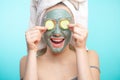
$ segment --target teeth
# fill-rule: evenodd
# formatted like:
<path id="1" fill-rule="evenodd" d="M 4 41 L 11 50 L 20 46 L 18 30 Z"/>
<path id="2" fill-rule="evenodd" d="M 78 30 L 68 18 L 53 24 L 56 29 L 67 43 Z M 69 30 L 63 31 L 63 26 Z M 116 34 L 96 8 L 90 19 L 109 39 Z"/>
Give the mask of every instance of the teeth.
<path id="1" fill-rule="evenodd" d="M 52 41 L 59 42 L 63 40 L 61 40 L 54 40 Z"/>
<path id="2" fill-rule="evenodd" d="M 57 44 L 63 42 L 64 40 L 64 38 L 51 38 L 51 40 L 52 42 Z"/>

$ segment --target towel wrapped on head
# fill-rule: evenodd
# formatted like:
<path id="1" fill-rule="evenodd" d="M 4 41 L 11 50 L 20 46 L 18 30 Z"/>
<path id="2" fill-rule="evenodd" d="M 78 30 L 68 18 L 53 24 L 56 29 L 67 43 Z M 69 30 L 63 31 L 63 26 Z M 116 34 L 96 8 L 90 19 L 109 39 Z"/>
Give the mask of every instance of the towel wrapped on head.
<path id="1" fill-rule="evenodd" d="M 32 27 L 41 25 L 42 18 L 47 9 L 51 7 L 56 5 L 57 4 L 62 3 L 66 5 L 71 11 L 73 15 L 74 19 L 74 22 L 77 23 L 81 24 L 86 27 L 88 26 L 88 0 L 31 0 L 30 15 L 30 25 L 28 26 Z M 42 39 L 39 46 L 39 49 L 42 49 L 46 47 L 46 45 L 44 41 Z"/>

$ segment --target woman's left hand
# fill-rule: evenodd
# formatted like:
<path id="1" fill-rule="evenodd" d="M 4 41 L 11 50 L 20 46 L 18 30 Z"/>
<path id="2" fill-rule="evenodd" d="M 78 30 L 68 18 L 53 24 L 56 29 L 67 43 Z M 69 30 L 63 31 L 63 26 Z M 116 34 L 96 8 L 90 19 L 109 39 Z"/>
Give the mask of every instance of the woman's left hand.
<path id="1" fill-rule="evenodd" d="M 87 27 L 86 29 L 84 26 L 83 26 L 79 24 L 69 24 L 68 26 L 71 31 L 73 32 L 72 35 L 72 36 L 75 41 L 74 45 L 75 49 L 86 49 L 86 41 L 88 33 Z"/>

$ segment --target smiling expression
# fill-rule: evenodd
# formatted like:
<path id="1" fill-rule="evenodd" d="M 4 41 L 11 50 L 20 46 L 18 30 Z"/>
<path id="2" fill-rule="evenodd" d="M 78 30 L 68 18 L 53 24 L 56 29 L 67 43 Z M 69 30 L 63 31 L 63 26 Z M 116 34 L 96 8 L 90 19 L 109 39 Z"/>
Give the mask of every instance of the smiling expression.
<path id="1" fill-rule="evenodd" d="M 44 26 L 48 28 L 49 29 L 45 32 L 44 37 L 44 39 L 49 47 L 53 53 L 59 53 L 63 51 L 65 47 L 69 44 L 71 37 L 71 31 L 69 30 L 67 25 L 72 22 L 72 17 L 66 10 L 62 9 L 56 9 L 52 10 L 46 13 L 43 19 L 44 22 L 43 23 Z"/>

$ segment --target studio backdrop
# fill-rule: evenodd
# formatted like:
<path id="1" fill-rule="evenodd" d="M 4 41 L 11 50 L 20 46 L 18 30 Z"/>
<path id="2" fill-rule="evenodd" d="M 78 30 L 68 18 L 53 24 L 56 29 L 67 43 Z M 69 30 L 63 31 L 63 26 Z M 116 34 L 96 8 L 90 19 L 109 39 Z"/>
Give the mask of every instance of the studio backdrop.
<path id="1" fill-rule="evenodd" d="M 89 0 L 89 16 L 88 27 L 89 33 L 87 41 L 87 45 L 88 49 L 92 50 L 96 50 L 98 53 L 100 61 L 100 67 L 101 71 L 100 74 L 101 80 L 120 80 L 120 35 L 120 0 Z M 29 25 L 30 7 L 30 0 L 1 0 L 0 5 L 0 80 L 20 80 L 20 75 L 19 66 L 20 60 L 23 56 L 27 54 L 26 44 L 25 39 L 25 32 L 27 29 Z"/>

